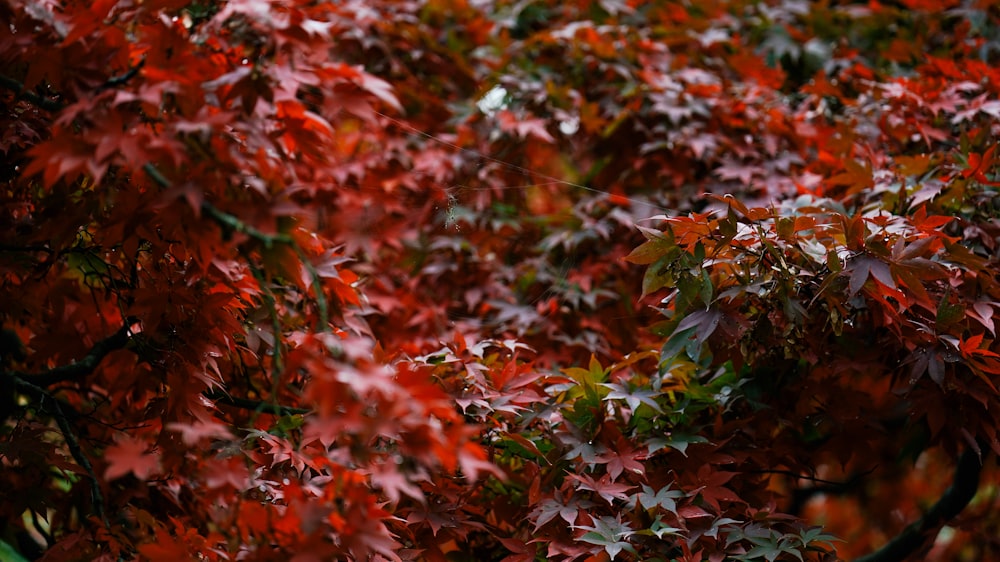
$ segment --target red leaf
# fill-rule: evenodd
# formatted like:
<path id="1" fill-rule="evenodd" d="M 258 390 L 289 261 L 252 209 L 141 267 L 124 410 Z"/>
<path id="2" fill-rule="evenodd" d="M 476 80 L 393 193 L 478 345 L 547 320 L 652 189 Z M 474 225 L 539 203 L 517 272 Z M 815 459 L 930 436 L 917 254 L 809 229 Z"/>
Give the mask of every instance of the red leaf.
<path id="1" fill-rule="evenodd" d="M 645 475 L 645 468 L 641 461 L 646 458 L 646 454 L 638 450 L 633 449 L 629 443 L 623 439 L 619 439 L 617 445 L 614 450 L 600 456 L 599 460 L 607 463 L 607 469 L 612 481 L 616 480 L 626 470 L 634 474 Z"/>
<path id="2" fill-rule="evenodd" d="M 145 480 L 152 474 L 159 471 L 159 458 L 155 455 L 147 453 L 148 446 L 146 442 L 127 436 L 120 436 L 113 445 L 109 446 L 105 451 L 105 458 L 108 462 L 108 466 L 105 471 L 105 479 L 112 480 L 131 473 L 141 480 Z"/>
<path id="3" fill-rule="evenodd" d="M 608 474 L 604 475 L 600 480 L 596 481 L 590 476 L 586 474 L 570 474 L 569 478 L 578 482 L 577 488 L 595 492 L 611 505 L 614 499 L 627 501 L 628 497 L 627 492 L 636 486 L 614 483 Z"/>

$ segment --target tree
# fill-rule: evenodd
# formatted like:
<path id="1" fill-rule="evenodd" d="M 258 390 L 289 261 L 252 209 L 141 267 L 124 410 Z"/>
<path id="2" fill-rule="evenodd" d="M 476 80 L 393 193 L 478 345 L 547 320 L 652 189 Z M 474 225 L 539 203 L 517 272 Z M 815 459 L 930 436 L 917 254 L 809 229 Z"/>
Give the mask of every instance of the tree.
<path id="1" fill-rule="evenodd" d="M 825 560 L 983 560 L 997 554 L 996 466 L 1000 362 L 993 316 L 1000 299 L 997 277 L 1000 6 L 988 1 L 816 2 L 304 2 L 297 0 L 40 2 L 3 0 L 0 36 L 3 171 L 0 219 L 0 483 L 3 556 L 49 560 Z"/>

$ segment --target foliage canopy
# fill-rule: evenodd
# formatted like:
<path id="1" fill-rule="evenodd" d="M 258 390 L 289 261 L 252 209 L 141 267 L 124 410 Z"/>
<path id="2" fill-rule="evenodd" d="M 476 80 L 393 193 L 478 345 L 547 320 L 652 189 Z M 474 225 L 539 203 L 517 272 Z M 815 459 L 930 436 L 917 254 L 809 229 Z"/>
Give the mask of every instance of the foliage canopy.
<path id="1" fill-rule="evenodd" d="M 46 560 L 504 560 L 813 560 L 983 560 L 1000 555 L 996 454 L 1000 452 L 1000 357 L 996 337 L 1000 227 L 1000 5 L 990 0 L 807 1 L 401 1 L 1 0 L 0 10 L 0 364 L 0 554 Z"/>

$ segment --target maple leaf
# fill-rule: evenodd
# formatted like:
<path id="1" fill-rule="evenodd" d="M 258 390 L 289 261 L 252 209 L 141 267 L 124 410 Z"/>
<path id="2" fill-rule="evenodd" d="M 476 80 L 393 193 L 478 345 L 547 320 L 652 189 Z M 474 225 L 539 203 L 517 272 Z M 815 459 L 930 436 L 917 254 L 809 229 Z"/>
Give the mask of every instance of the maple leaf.
<path id="1" fill-rule="evenodd" d="M 110 445 L 105 451 L 104 456 L 108 464 L 104 476 L 110 480 L 116 479 L 131 473 L 141 480 L 145 480 L 151 475 L 160 470 L 159 458 L 157 455 L 148 453 L 148 443 L 127 435 L 122 435 L 117 438 L 114 444 Z"/>
<path id="2" fill-rule="evenodd" d="M 580 514 L 597 505 L 590 501 L 576 496 L 571 497 L 564 503 L 558 491 L 555 498 L 548 498 L 538 503 L 533 510 L 530 516 L 535 522 L 534 530 L 536 531 L 553 519 L 558 516 L 568 524 L 571 525 L 575 524 Z"/>
<path id="3" fill-rule="evenodd" d="M 624 400 L 634 412 L 641 404 L 645 404 L 658 413 L 663 413 L 662 409 L 656 400 L 660 393 L 648 388 L 628 388 L 622 384 L 612 383 L 601 383 L 601 385 L 612 390 L 604 398 L 604 400 Z"/>
<path id="4" fill-rule="evenodd" d="M 729 161 L 715 169 L 715 172 L 721 179 L 726 180 L 738 179 L 744 185 L 749 186 L 755 176 L 761 176 L 765 174 L 765 170 L 760 166 L 752 164 L 741 164 L 735 161 Z"/>
<path id="5" fill-rule="evenodd" d="M 501 130 L 515 132 L 519 137 L 523 138 L 534 137 L 548 143 L 556 143 L 555 139 L 545 128 L 545 121 L 536 118 L 530 119 L 518 118 L 512 111 L 506 110 L 502 110 L 496 114 Z"/>
<path id="6" fill-rule="evenodd" d="M 647 456 L 641 449 L 635 450 L 628 441 L 622 438 L 617 441 L 615 448 L 597 457 L 599 462 L 606 463 L 606 468 L 612 481 L 616 480 L 625 470 L 638 475 L 645 475 L 646 468 L 640 461 L 644 460 Z"/>
<path id="7" fill-rule="evenodd" d="M 887 521 L 884 511 L 915 518 L 954 472 L 954 489 L 997 479 L 993 464 L 976 462 L 973 476 L 957 448 L 1000 451 L 995 326 L 997 253 L 995 120 L 1000 114 L 990 38 L 999 22 L 984 2 L 913 0 L 877 3 L 721 2 L 693 11 L 683 3 L 601 2 L 598 10 L 567 9 L 554 0 L 525 3 L 317 2 L 236 0 L 216 6 L 185 0 L 71 2 L 11 0 L 0 92 L 0 329 L 14 343 L 1 351 L 0 388 L 25 381 L 0 439 L 6 527 L 45 518 L 46 560 L 102 559 L 128 551 L 153 560 L 208 559 L 442 560 L 493 545 L 491 560 L 658 558 L 705 560 L 859 558 L 911 522 Z M 933 545 L 940 558 L 985 559 L 996 514 L 987 502 L 963 513 L 963 524 Z M 852 486 L 786 516 L 774 508 L 817 484 L 787 475 L 847 473 L 872 466 L 862 489 Z M 128 345 L 106 354 L 101 334 L 136 317 Z M 808 527 L 815 517 L 852 542 L 834 548 Z M 88 477 L 87 456 L 93 454 L 112 487 Z M 229 404 L 213 404 L 208 388 L 232 392 Z M 316 416 L 278 415 L 311 408 Z M 666 228 L 635 227 L 647 219 Z"/>
<path id="8" fill-rule="evenodd" d="M 422 503 L 426 501 L 425 496 L 418 486 L 414 485 L 398 466 L 381 463 L 372 468 L 369 472 L 373 485 L 382 490 L 392 503 L 399 503 L 402 493 Z"/>
<path id="9" fill-rule="evenodd" d="M 886 263 L 878 259 L 865 256 L 860 256 L 849 262 L 848 266 L 844 268 L 844 274 L 850 274 L 849 288 L 851 297 L 859 292 L 870 276 L 878 281 L 883 285 L 891 289 L 896 289 L 896 284 L 889 267 Z"/>
<path id="10" fill-rule="evenodd" d="M 156 529 L 156 541 L 138 546 L 141 554 L 152 562 L 166 562 L 187 559 L 193 554 L 187 545 L 171 536 L 169 532 L 164 529 Z"/>
<path id="11" fill-rule="evenodd" d="M 724 485 L 733 478 L 734 473 L 726 472 L 711 472 L 703 468 L 699 473 L 704 476 L 703 485 L 697 492 L 699 496 L 707 505 L 712 507 L 716 512 L 720 512 L 720 508 L 719 501 L 738 502 L 742 501 L 732 490 Z"/>
<path id="12" fill-rule="evenodd" d="M 502 471 L 494 464 L 486 460 L 486 454 L 482 447 L 477 443 L 466 441 L 461 446 L 457 456 L 460 469 L 462 473 L 470 482 L 474 482 L 480 478 L 482 474 L 488 474 L 500 478 L 504 477 Z"/>
<path id="13" fill-rule="evenodd" d="M 572 474 L 567 477 L 577 483 L 576 488 L 582 490 L 587 490 L 595 492 L 611 505 L 615 499 L 627 501 L 629 496 L 625 493 L 636 486 L 614 483 L 610 475 L 606 474 L 596 481 L 590 475 L 584 474 Z"/>
<path id="14" fill-rule="evenodd" d="M 499 542 L 509 551 L 513 553 L 502 559 L 500 562 L 533 562 L 536 558 L 536 548 L 521 540 L 513 538 L 498 538 Z"/>
<path id="15" fill-rule="evenodd" d="M 708 440 L 703 436 L 691 434 L 675 432 L 671 432 L 668 437 L 654 437 L 647 440 L 645 444 L 648 448 L 648 454 L 651 455 L 657 451 L 666 447 L 673 448 L 686 456 L 688 445 L 702 443 L 708 443 Z"/>
<path id="16" fill-rule="evenodd" d="M 172 422 L 167 424 L 166 428 L 180 433 L 182 440 L 186 445 L 191 446 L 197 445 L 202 439 L 209 438 L 224 440 L 232 439 L 233 435 L 227 426 L 214 422 L 199 421 L 195 423 L 188 423 Z"/>
<path id="17" fill-rule="evenodd" d="M 996 335 L 994 323 L 994 310 L 999 304 L 995 302 L 980 301 L 973 304 L 971 309 L 967 311 L 967 315 L 980 323 L 989 331 L 991 335 Z"/>
<path id="18" fill-rule="evenodd" d="M 359 68 L 358 72 L 361 87 L 398 111 L 402 112 L 403 108 L 399 101 L 393 93 L 392 85 L 385 81 Z"/>
<path id="19" fill-rule="evenodd" d="M 609 556 L 614 560 L 623 550 L 632 554 L 637 554 L 636 549 L 626 540 L 635 532 L 629 526 L 618 519 L 608 516 L 603 516 L 593 519 L 593 525 L 579 525 L 572 528 L 587 531 L 576 540 L 602 546 Z"/>
<path id="20" fill-rule="evenodd" d="M 633 496 L 638 504 L 645 509 L 650 510 L 660 507 L 672 513 L 677 513 L 676 500 L 687 496 L 687 494 L 680 490 L 672 489 L 668 486 L 655 490 L 647 484 L 642 484 L 642 491 Z"/>

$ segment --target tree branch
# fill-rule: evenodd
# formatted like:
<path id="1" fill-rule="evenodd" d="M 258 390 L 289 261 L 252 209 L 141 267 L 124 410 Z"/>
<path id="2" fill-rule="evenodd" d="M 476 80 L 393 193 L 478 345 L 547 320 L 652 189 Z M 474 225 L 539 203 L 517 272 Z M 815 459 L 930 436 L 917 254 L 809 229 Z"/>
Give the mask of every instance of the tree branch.
<path id="1" fill-rule="evenodd" d="M 23 245 L 25 246 L 6 244 L 0 244 L 0 252 L 20 253 L 37 252 L 44 252 L 49 254 L 53 254 L 53 250 L 47 246 L 43 245 Z"/>
<path id="2" fill-rule="evenodd" d="M 972 499 L 978 489 L 982 465 L 978 454 L 970 448 L 964 451 L 959 460 L 952 484 L 928 512 L 905 528 L 902 532 L 876 551 L 856 559 L 854 562 L 899 562 L 915 552 L 926 543 L 930 531 L 936 530 L 959 514 Z"/>
<path id="3" fill-rule="evenodd" d="M 236 217 L 221 210 L 206 201 L 201 204 L 200 211 L 215 221 L 219 226 L 228 231 L 244 234 L 262 243 L 267 249 L 279 244 L 286 244 L 296 248 L 295 240 L 290 236 L 285 234 L 267 234 L 243 222 Z M 165 189 L 173 187 L 173 183 L 167 178 L 151 163 L 143 165 L 143 170 L 156 184 Z"/>
<path id="4" fill-rule="evenodd" d="M 202 393 L 208 398 L 227 405 L 248 410 L 282 416 L 303 415 L 310 413 L 310 409 L 299 408 L 287 406 L 265 401 L 234 397 L 226 393 L 218 391 Z"/>
<path id="5" fill-rule="evenodd" d="M 277 395 L 277 385 L 279 384 L 280 374 L 283 370 L 283 342 L 282 338 L 278 336 L 281 332 L 280 318 L 279 318 L 276 307 L 276 300 L 272 290 L 268 285 L 264 275 L 260 268 L 256 267 L 248 257 L 247 262 L 254 277 L 257 281 L 262 290 L 263 304 L 267 309 L 272 322 L 272 330 L 275 337 L 272 347 L 271 378 L 273 395 Z"/>
<path id="6" fill-rule="evenodd" d="M 96 90 L 100 92 L 109 89 L 116 88 L 123 85 L 133 78 L 144 66 L 146 62 L 145 56 L 136 64 L 136 65 L 120 75 L 114 76 L 109 79 Z"/>
<path id="7" fill-rule="evenodd" d="M 38 401 L 40 407 L 45 408 L 47 402 L 52 404 L 51 412 L 66 442 L 68 448 L 72 456 L 76 461 L 89 475 L 91 482 L 91 495 L 95 513 L 100 517 L 106 527 L 110 527 L 104 508 L 104 500 L 97 477 L 92 465 L 87 457 L 83 452 L 79 442 L 59 401 L 47 390 L 14 375 L 13 380 L 19 389 L 26 394 L 35 396 Z"/>
<path id="8" fill-rule="evenodd" d="M 201 206 L 201 211 L 211 218 L 218 224 L 225 229 L 243 234 L 257 240 L 263 244 L 265 248 L 270 248 L 278 244 L 285 244 L 294 247 L 296 246 L 294 240 L 291 236 L 284 234 L 267 234 L 241 221 L 234 216 L 222 211 L 210 203 L 204 201 Z"/>
<path id="9" fill-rule="evenodd" d="M 42 109 L 49 111 L 60 111 L 65 105 L 58 101 L 47 98 L 37 94 L 27 89 L 24 85 L 17 81 L 6 76 L 0 75 L 0 85 L 15 92 L 16 96 L 28 101 Z"/>
<path id="10" fill-rule="evenodd" d="M 244 234 L 262 243 L 268 249 L 277 244 L 287 244 L 298 251 L 298 247 L 291 236 L 284 234 L 267 234 L 241 221 L 234 216 L 224 212 L 208 202 L 203 202 L 200 210 L 225 229 Z M 46 110 L 57 111 L 65 107 L 62 103 L 36 94 L 26 89 L 22 83 L 0 74 L 0 85 L 14 91 L 16 95 Z M 99 91 L 123 84 L 137 74 L 145 62 L 144 58 L 139 64 L 122 75 L 110 78 L 105 84 L 100 87 Z M 159 185 L 165 189 L 173 185 L 152 163 L 146 163 L 142 169 Z M 326 302 L 317 285 L 317 300 L 321 315 L 325 318 Z M 318 275 L 313 275 L 314 286 L 319 279 Z M 326 330 L 325 321 L 322 329 Z M 312 266 L 307 261 L 307 267 Z"/>
<path id="11" fill-rule="evenodd" d="M 315 267 L 291 235 L 279 233 L 273 234 L 265 233 L 216 207 L 209 202 L 205 201 L 201 203 L 200 210 L 203 214 L 213 219 L 220 227 L 229 232 L 235 232 L 243 234 L 261 243 L 264 247 L 269 249 L 279 244 L 286 245 L 294 250 L 301 263 L 309 273 L 317 307 L 318 317 L 316 330 L 320 332 L 329 331 L 329 306 L 322 285 L 322 280 Z M 172 182 L 156 169 L 154 165 L 148 163 L 142 168 L 155 183 L 165 189 L 172 187 Z"/>
<path id="12" fill-rule="evenodd" d="M 828 480 L 788 470 L 774 469 L 741 470 L 742 473 L 757 474 L 774 474 L 783 475 L 798 480 L 805 480 L 815 483 L 815 485 L 804 487 L 797 487 L 792 490 L 790 503 L 786 509 L 787 513 L 794 515 L 799 515 L 807 501 L 817 494 L 836 495 L 843 495 L 858 487 L 863 481 L 864 477 L 872 473 L 878 467 L 876 466 L 868 470 L 852 474 L 848 479 L 841 481 Z"/>
<path id="13" fill-rule="evenodd" d="M 790 470 L 772 469 L 739 470 L 740 472 L 750 474 L 775 474 L 787 476 L 792 478 L 805 480 L 834 487 L 847 487 L 853 485 L 860 479 L 872 473 L 876 469 L 872 468 L 864 472 L 852 475 L 849 479 L 842 481 L 837 481 L 827 480 L 813 476 L 799 473 Z"/>
<path id="14" fill-rule="evenodd" d="M 16 96 L 29 102 L 44 110 L 55 112 L 63 109 L 67 105 L 62 102 L 39 95 L 26 88 L 21 82 L 0 74 L 0 85 L 15 92 Z M 123 85 L 136 76 L 145 64 L 145 58 L 143 58 L 136 65 L 120 75 L 112 76 L 96 89 L 96 93 L 100 93 L 106 90 L 116 88 Z"/>
<path id="15" fill-rule="evenodd" d="M 95 370 L 104 357 L 113 351 L 122 348 L 128 343 L 130 336 L 130 326 L 134 323 L 134 319 L 126 319 L 125 325 L 109 337 L 97 342 L 83 359 L 36 374 L 30 374 L 15 372 L 10 372 L 15 378 L 43 388 L 59 382 L 85 377 Z"/>

